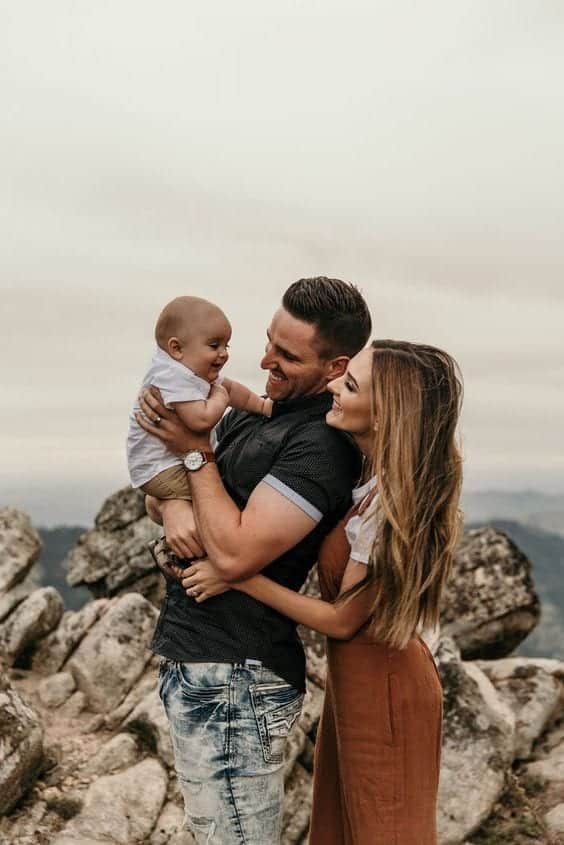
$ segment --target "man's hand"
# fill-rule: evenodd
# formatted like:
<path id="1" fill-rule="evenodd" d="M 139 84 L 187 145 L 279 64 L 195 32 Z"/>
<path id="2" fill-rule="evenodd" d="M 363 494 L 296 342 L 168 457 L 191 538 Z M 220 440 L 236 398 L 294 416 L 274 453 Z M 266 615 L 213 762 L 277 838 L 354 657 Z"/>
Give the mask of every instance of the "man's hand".
<path id="1" fill-rule="evenodd" d="M 136 420 L 143 429 L 161 440 L 172 453 L 183 456 L 191 449 L 201 449 L 205 451 L 210 449 L 209 438 L 209 432 L 197 433 L 189 431 L 178 417 L 175 411 L 166 407 L 162 402 L 161 395 L 157 388 L 152 387 L 143 390 L 139 397 L 140 412 L 136 413 Z"/>
<path id="2" fill-rule="evenodd" d="M 219 576 L 209 560 L 206 558 L 195 563 L 183 572 L 181 580 L 188 596 L 193 597 L 198 604 L 214 596 L 219 595 L 231 589 L 231 585 L 226 582 Z"/>
<path id="3" fill-rule="evenodd" d="M 174 500 L 160 500 L 160 509 L 162 517 L 165 536 L 168 544 L 179 557 L 186 558 L 200 558 L 204 556 L 205 552 L 197 530 L 192 507 L 188 501 L 174 499 Z"/>

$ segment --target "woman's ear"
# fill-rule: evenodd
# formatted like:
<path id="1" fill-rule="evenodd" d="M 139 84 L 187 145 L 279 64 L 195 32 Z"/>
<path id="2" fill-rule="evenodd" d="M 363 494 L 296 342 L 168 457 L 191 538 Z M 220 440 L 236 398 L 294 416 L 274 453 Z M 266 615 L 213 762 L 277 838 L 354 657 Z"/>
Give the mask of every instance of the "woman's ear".
<path id="1" fill-rule="evenodd" d="M 328 369 L 327 372 L 328 382 L 341 377 L 342 377 L 346 371 L 350 358 L 347 356 L 339 356 L 328 361 L 327 364 Z"/>
<path id="2" fill-rule="evenodd" d="M 171 357 L 176 360 L 180 360 L 182 356 L 182 345 L 177 337 L 170 337 L 167 342 L 167 351 Z"/>

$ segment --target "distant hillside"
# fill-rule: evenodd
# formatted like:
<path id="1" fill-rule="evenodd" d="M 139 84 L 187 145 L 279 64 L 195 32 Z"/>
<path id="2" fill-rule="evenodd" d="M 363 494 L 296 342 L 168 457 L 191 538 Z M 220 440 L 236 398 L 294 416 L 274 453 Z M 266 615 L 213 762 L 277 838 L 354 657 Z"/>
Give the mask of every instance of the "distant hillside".
<path id="1" fill-rule="evenodd" d="M 483 523 L 498 519 L 510 520 L 540 528 L 545 531 L 564 535 L 564 495 L 550 495 L 530 490 L 514 492 L 488 490 L 476 492 L 464 492 L 462 498 L 462 505 L 467 523 Z"/>
<path id="2" fill-rule="evenodd" d="M 84 587 L 76 588 L 69 587 L 66 582 L 66 573 L 61 564 L 67 554 L 78 539 L 87 529 L 81 526 L 72 526 L 63 525 L 51 528 L 37 528 L 43 543 L 43 547 L 40 559 L 40 577 L 42 586 L 54 586 L 60 592 L 64 599 L 66 609 L 76 610 L 83 606 L 91 597 L 90 591 Z"/>
<path id="3" fill-rule="evenodd" d="M 541 621 L 535 630 L 518 649 L 518 653 L 529 656 L 539 656 L 564 658 L 564 537 L 512 520 L 496 518 L 473 523 L 467 527 L 477 527 L 487 523 L 505 532 L 527 556 L 533 564 L 533 579 L 541 601 L 542 610 Z"/>

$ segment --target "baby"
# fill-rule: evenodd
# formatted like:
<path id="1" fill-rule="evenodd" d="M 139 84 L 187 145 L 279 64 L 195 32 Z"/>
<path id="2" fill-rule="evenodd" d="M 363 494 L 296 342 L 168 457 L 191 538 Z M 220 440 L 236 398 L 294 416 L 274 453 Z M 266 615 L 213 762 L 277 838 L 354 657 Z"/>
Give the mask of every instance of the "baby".
<path id="1" fill-rule="evenodd" d="M 196 431 L 207 431 L 219 421 L 228 405 L 240 410 L 271 416 L 272 401 L 259 396 L 243 385 L 230 379 L 220 377 L 220 372 L 228 359 L 228 347 L 231 336 L 231 325 L 223 312 L 215 305 L 199 297 L 181 296 L 168 303 L 159 316 L 155 330 L 157 348 L 142 384 L 142 389 L 151 385 L 159 389 L 165 405 L 174 410 L 189 429 Z M 127 448 L 128 465 L 132 486 L 159 499 L 191 499 L 189 478 L 182 459 L 173 453 L 156 437 L 144 431 L 135 418 L 135 413 L 140 411 L 137 402 L 130 415 Z"/>

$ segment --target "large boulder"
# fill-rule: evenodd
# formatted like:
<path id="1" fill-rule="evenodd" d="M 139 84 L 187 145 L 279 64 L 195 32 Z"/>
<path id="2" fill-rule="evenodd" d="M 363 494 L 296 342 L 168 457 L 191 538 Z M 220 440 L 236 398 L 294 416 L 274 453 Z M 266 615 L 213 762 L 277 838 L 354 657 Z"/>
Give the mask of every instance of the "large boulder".
<path id="1" fill-rule="evenodd" d="M 42 545 L 39 535 L 32 525 L 29 516 L 19 509 L 5 507 L 0 509 L 0 596 L 7 592 L 24 579 L 33 565 L 38 560 Z"/>
<path id="2" fill-rule="evenodd" d="M 69 656 L 90 629 L 94 625 L 107 609 L 109 604 L 109 599 L 101 599 L 87 603 L 80 611 L 66 611 L 56 629 L 40 642 L 32 657 L 32 668 L 41 674 L 47 675 L 59 671 Z"/>
<path id="3" fill-rule="evenodd" d="M 549 724 L 564 712 L 564 662 L 556 660 L 522 657 L 515 657 L 492 661 L 478 661 L 477 665 L 489 678 L 498 692 L 514 713 L 516 721 L 515 754 L 516 759 L 526 759 L 531 753 L 534 742 L 541 736 Z"/>
<path id="4" fill-rule="evenodd" d="M 149 758 L 116 774 L 100 776 L 89 788 L 81 811 L 53 841 L 53 845 L 85 845 L 89 843 L 102 843 L 124 845 L 146 841 L 154 827 L 164 802 L 167 789 L 167 776 L 165 770 L 157 760 Z"/>
<path id="5" fill-rule="evenodd" d="M 140 677 L 152 656 L 147 647 L 155 626 L 157 611 L 145 598 L 137 593 L 127 593 L 117 601 L 87 633 L 65 666 L 66 670 L 72 672 L 79 688 L 86 696 L 90 709 L 100 713 L 107 713 L 117 707 Z"/>
<path id="6" fill-rule="evenodd" d="M 10 685 L 6 679 L 0 676 L 0 816 L 10 811 L 34 781 L 39 773 L 43 756 L 43 728 L 36 714 Z"/>
<path id="7" fill-rule="evenodd" d="M 70 552 L 65 562 L 68 572 L 67 580 L 71 586 L 87 585 L 96 596 L 115 595 L 129 588 L 138 590 L 140 578 L 144 580 L 143 594 L 148 594 L 162 585 L 163 579 L 158 573 L 148 549 L 148 543 L 163 531 L 145 515 L 144 497 L 142 493 L 129 487 L 119 491 L 106 500 L 96 518 L 94 528 L 82 535 L 77 544 Z"/>
<path id="8" fill-rule="evenodd" d="M 25 651 L 29 647 L 48 634 L 58 625 L 64 610 L 64 602 L 58 591 L 53 587 L 44 587 L 36 590 L 21 603 L 0 626 L 0 653 L 5 661 L 13 665 Z"/>
<path id="9" fill-rule="evenodd" d="M 473 660 L 478 658 L 495 659 L 508 656 L 536 625 L 540 616 L 540 603 L 531 578 L 531 564 L 506 534 L 492 528 L 481 528 L 464 532 L 456 554 L 454 569 L 442 601 L 441 624 L 443 632 L 455 640 L 465 660 Z"/>
<path id="10" fill-rule="evenodd" d="M 174 768 L 174 754 L 170 732 L 169 723 L 158 693 L 156 682 L 153 688 L 135 708 L 124 723 L 123 728 L 139 736 L 149 748 L 157 753 L 160 759 L 164 761 L 169 768 Z"/>
<path id="11" fill-rule="evenodd" d="M 441 845 L 457 845 L 478 828 L 490 813 L 504 786 L 506 772 L 510 766 L 514 756 L 515 716 L 501 698 L 485 674 L 474 664 L 462 662 L 458 651 L 452 640 L 443 639 L 437 652 L 438 666 L 444 690 L 444 729 L 439 796 L 438 826 Z"/>

